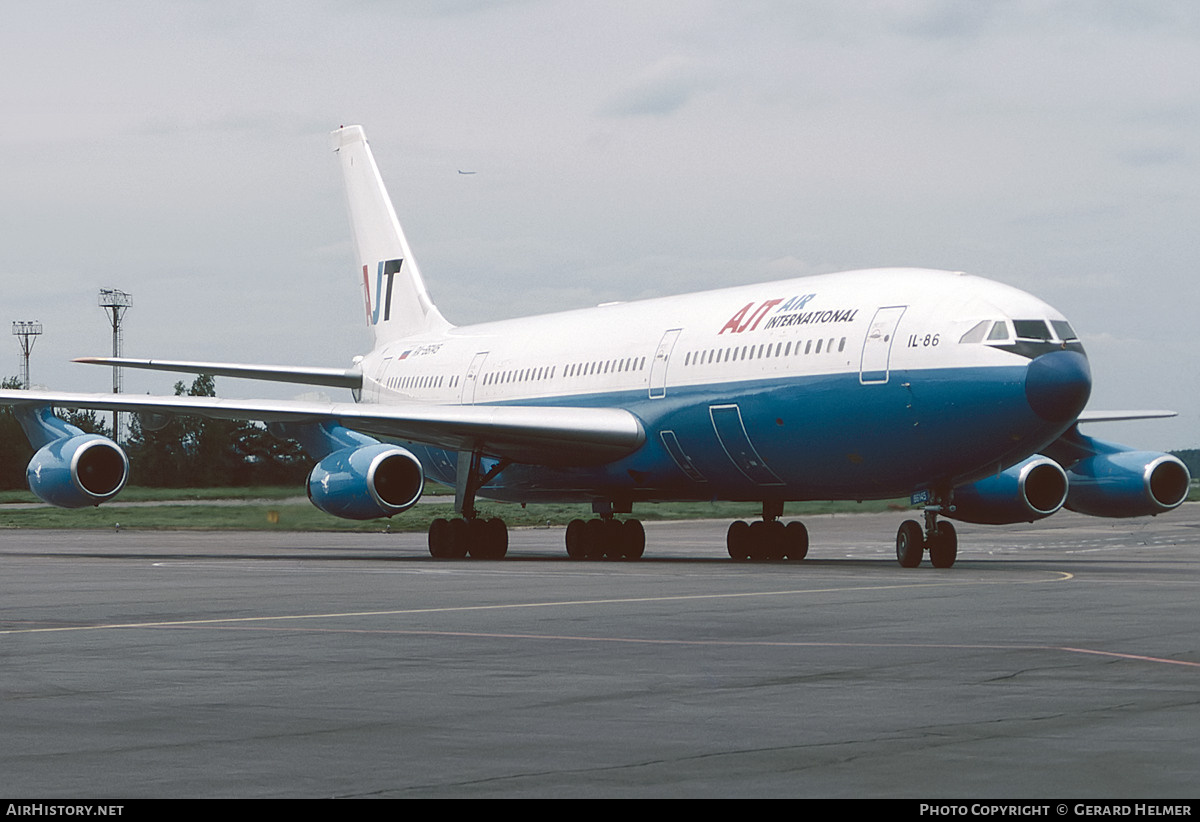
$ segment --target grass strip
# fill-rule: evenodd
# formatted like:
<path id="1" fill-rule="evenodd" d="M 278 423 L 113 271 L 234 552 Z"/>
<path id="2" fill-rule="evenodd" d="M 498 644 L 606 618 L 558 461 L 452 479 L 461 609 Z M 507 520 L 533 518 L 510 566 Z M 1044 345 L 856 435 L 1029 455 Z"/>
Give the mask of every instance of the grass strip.
<path id="1" fill-rule="evenodd" d="M 105 507 L 74 510 L 43 508 L 0 510 L 0 528 L 183 530 L 425 532 L 434 518 L 455 516 L 449 499 L 446 503 L 421 504 L 389 520 L 351 521 L 328 516 L 307 503 L 254 502 L 242 505 L 193 505 L 168 503 L 127 508 Z M 485 502 L 479 506 L 483 517 L 501 516 L 510 527 L 563 526 L 573 518 L 591 518 L 591 505 L 582 504 L 510 504 Z M 635 505 L 635 515 L 644 521 L 702 519 L 757 519 L 762 509 L 757 503 L 688 502 Z M 791 503 L 785 506 L 785 516 L 800 516 L 827 513 L 877 512 L 907 506 L 904 500 L 857 503 Z"/>
<path id="2" fill-rule="evenodd" d="M 454 516 L 450 497 L 443 503 L 423 503 L 394 518 L 361 522 L 339 519 L 322 513 L 308 503 L 282 502 L 304 492 L 292 486 L 276 487 L 189 489 L 128 488 L 119 496 L 120 501 L 162 503 L 137 507 L 107 507 L 69 510 L 48 507 L 0 510 L 0 528 L 85 529 L 194 530 L 425 532 L 433 518 Z M 759 518 L 762 507 L 755 503 L 717 502 L 674 502 L 635 505 L 635 516 L 645 521 L 702 519 L 730 520 Z M 573 518 L 591 518 L 590 504 L 533 504 L 525 505 L 484 502 L 479 505 L 483 517 L 502 517 L 510 527 L 563 526 Z M 846 513 L 870 513 L 911 508 L 905 498 L 883 501 L 786 503 L 785 517 Z M 0 492 L 0 503 L 37 503 L 36 498 L 27 491 Z M 185 504 L 178 500 L 244 500 L 238 505 Z M 1200 501 L 1200 493 L 1194 485 L 1188 501 Z"/>

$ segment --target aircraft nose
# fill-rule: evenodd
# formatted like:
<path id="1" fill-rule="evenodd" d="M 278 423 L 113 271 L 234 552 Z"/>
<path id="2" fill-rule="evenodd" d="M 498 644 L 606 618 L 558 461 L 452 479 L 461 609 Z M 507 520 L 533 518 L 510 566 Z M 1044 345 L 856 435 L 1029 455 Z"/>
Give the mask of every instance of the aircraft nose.
<path id="1" fill-rule="evenodd" d="M 1086 356 L 1076 351 L 1053 351 L 1037 357 L 1028 366 L 1025 383 L 1025 393 L 1031 409 L 1040 417 L 1050 422 L 1065 422 L 1076 418 L 1083 409 L 1090 395 L 1091 383 L 1090 367 Z"/>

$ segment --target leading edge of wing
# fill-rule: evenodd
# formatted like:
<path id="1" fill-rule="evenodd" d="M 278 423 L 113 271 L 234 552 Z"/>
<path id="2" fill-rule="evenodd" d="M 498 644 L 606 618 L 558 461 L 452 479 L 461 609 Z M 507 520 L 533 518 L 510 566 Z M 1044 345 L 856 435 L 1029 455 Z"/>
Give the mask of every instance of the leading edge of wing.
<path id="1" fill-rule="evenodd" d="M 362 374 L 357 368 L 344 369 L 292 366 L 280 366 L 239 363 L 223 363 L 104 357 L 83 357 L 72 360 L 79 363 L 125 367 L 161 371 L 181 372 L 241 378 L 346 388 L 357 390 L 362 387 Z"/>
<path id="2" fill-rule="evenodd" d="M 633 452 L 645 441 L 644 427 L 635 415 L 623 409 L 540 406 L 468 406 L 409 404 L 384 406 L 290 400 L 242 400 L 207 397 L 93 394 L 46 391 L 0 390 L 0 405 L 29 405 L 194 415 L 206 418 L 291 423 L 334 421 L 358 431 L 457 451 L 481 449 L 484 453 L 524 463 L 566 466 L 609 462 Z"/>

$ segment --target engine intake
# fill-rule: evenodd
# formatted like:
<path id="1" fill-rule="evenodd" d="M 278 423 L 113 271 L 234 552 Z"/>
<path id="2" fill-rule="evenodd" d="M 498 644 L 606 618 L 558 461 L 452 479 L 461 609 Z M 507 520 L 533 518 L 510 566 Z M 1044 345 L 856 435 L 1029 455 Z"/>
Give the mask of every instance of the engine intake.
<path id="1" fill-rule="evenodd" d="M 1070 491 L 1066 505 L 1070 510 L 1094 516 L 1109 517 L 1126 517 L 1154 515 L 1174 509 L 1186 499 L 1191 479 L 1187 468 L 1179 459 L 1169 454 L 1143 451 L 1122 451 L 1101 454 L 1082 460 L 1069 469 Z"/>
<path id="2" fill-rule="evenodd" d="M 318 462 L 309 476 L 307 490 L 310 501 L 322 511 L 341 518 L 363 520 L 393 516 L 415 505 L 422 495 L 424 478 L 421 463 L 411 452 L 399 446 L 382 443 L 337 450 Z"/>
<path id="3" fill-rule="evenodd" d="M 27 479 L 30 488 L 37 497 L 50 504 L 66 508 L 78 508 L 98 505 L 114 497 L 124 486 L 128 476 L 129 463 L 126 454 L 117 444 L 105 437 L 94 434 L 82 434 L 53 441 L 36 452 L 27 467 Z"/>
<path id="4" fill-rule="evenodd" d="M 1031 522 L 1052 515 L 1062 508 L 1068 497 L 1068 477 L 1060 465 L 1047 457 L 1036 455 L 996 475 L 955 489 L 953 510 L 945 512 L 946 516 L 966 522 L 989 524 L 1009 524 L 1019 522 Z"/>

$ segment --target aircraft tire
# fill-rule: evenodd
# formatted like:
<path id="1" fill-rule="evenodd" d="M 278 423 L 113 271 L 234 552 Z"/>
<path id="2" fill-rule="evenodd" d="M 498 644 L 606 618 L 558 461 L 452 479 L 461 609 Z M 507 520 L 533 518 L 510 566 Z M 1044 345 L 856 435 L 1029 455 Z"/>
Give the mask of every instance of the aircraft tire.
<path id="1" fill-rule="evenodd" d="M 584 520 L 576 518 L 569 522 L 565 534 L 565 544 L 568 557 L 575 560 L 581 560 L 586 558 L 584 530 L 586 525 Z"/>
<path id="2" fill-rule="evenodd" d="M 624 523 L 615 519 L 601 519 L 603 538 L 602 536 L 603 558 L 610 560 L 621 560 L 627 557 L 629 531 L 625 530 Z"/>
<path id="3" fill-rule="evenodd" d="M 492 535 L 493 559 L 502 559 L 507 555 L 508 545 L 508 533 L 506 524 L 503 519 L 497 518 L 488 519 L 488 528 Z"/>
<path id="4" fill-rule="evenodd" d="M 739 519 L 731 524 L 727 533 L 727 550 L 730 557 L 736 560 L 746 560 L 751 557 L 748 548 L 750 537 L 749 524 Z"/>
<path id="5" fill-rule="evenodd" d="M 467 555 L 472 559 L 484 559 L 489 558 L 490 548 L 487 537 L 486 528 L 486 520 L 475 518 L 467 520 L 466 538 Z"/>
<path id="6" fill-rule="evenodd" d="M 507 552 L 508 540 L 507 529 L 503 520 L 498 518 L 483 519 L 477 518 L 468 521 L 469 555 L 474 559 L 503 559 Z"/>
<path id="7" fill-rule="evenodd" d="M 605 557 L 606 544 L 609 533 L 603 519 L 592 519 L 584 522 L 583 537 L 584 554 L 586 559 L 593 560 L 599 560 Z"/>
<path id="8" fill-rule="evenodd" d="M 449 522 L 443 518 L 436 518 L 430 523 L 428 534 L 428 544 L 430 555 L 434 558 L 444 558 L 448 556 L 447 549 L 449 538 Z"/>
<path id="9" fill-rule="evenodd" d="M 765 527 L 761 532 L 763 541 L 762 552 L 765 559 L 779 561 L 785 559 L 787 550 L 786 539 L 786 528 L 784 523 L 774 519 L 774 521 L 764 523 Z"/>
<path id="10" fill-rule="evenodd" d="M 951 568 L 956 560 L 957 550 L 957 537 L 956 530 L 950 522 L 939 522 L 929 541 L 929 551 L 931 564 L 936 568 Z"/>
<path id="11" fill-rule="evenodd" d="M 903 567 L 910 568 L 919 566 L 923 557 L 924 543 L 922 528 L 916 521 L 906 520 L 901 525 L 897 533 L 896 542 L 896 553 L 899 564 Z"/>
<path id="12" fill-rule="evenodd" d="M 645 530 L 639 519 L 629 519 L 624 522 L 622 526 L 623 557 L 628 560 L 638 560 L 642 558 L 645 548 Z"/>
<path id="13" fill-rule="evenodd" d="M 786 524 L 785 535 L 785 544 L 786 558 L 795 561 L 803 560 L 807 555 L 809 544 L 809 535 L 806 527 L 801 521 L 793 521 Z"/>
<path id="14" fill-rule="evenodd" d="M 471 540 L 471 534 L 472 530 L 467 520 L 462 518 L 457 518 L 449 521 L 447 531 L 448 536 L 445 557 L 455 559 L 461 559 L 467 556 Z"/>
<path id="15" fill-rule="evenodd" d="M 764 521 L 758 520 L 750 523 L 746 548 L 750 559 L 754 561 L 761 561 L 768 558 L 768 524 Z"/>

